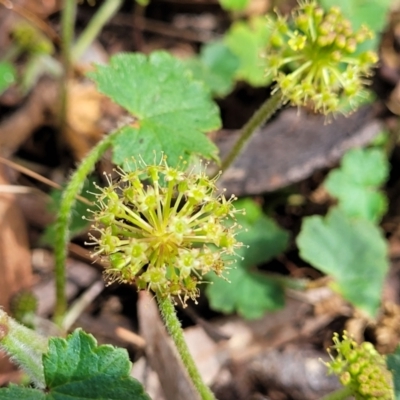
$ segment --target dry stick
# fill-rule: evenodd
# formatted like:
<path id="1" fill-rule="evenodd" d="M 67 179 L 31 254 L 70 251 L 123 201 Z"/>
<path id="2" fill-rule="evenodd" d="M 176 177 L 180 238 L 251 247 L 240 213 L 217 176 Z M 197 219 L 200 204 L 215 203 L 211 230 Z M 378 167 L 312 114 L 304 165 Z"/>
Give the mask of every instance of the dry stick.
<path id="1" fill-rule="evenodd" d="M 62 186 L 51 180 L 33 171 L 32 171 L 25 167 L 10 160 L 0 156 L 0 163 L 4 164 L 26 175 L 31 177 L 36 180 L 56 189 L 61 190 L 63 189 Z M 75 197 L 80 201 L 90 206 L 94 204 L 82 196 L 79 195 Z"/>
<path id="2" fill-rule="evenodd" d="M 98 280 L 93 283 L 71 306 L 62 321 L 62 328 L 64 331 L 68 331 L 76 321 L 83 312 L 89 305 L 93 303 L 94 299 L 98 297 L 103 290 L 105 286 L 103 280 Z"/>
<path id="3" fill-rule="evenodd" d="M 6 8 L 14 12 L 30 22 L 38 28 L 44 33 L 53 41 L 58 44 L 60 43 L 60 38 L 56 31 L 52 28 L 50 24 L 47 23 L 36 15 L 27 9 L 21 6 L 10 0 L 0 0 L 0 4 Z"/>

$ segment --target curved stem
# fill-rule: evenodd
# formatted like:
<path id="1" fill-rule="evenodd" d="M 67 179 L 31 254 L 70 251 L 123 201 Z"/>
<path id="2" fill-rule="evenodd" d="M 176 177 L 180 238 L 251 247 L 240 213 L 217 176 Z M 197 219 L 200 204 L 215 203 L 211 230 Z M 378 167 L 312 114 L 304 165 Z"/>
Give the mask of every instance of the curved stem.
<path id="1" fill-rule="evenodd" d="M 76 200 L 77 195 L 81 192 L 85 179 L 93 169 L 96 163 L 111 144 L 113 139 L 119 133 L 119 129 L 106 137 L 96 145 L 82 161 L 77 169 L 73 174 L 63 193 L 56 222 L 55 243 L 55 274 L 56 296 L 56 304 L 54 316 L 54 321 L 60 325 L 67 308 L 67 302 L 65 290 L 66 284 L 65 264 L 67 251 L 66 250 L 69 239 L 69 227 L 71 216 L 71 212 Z"/>
<path id="2" fill-rule="evenodd" d="M 47 352 L 48 348 L 48 344 L 47 339 L 38 334 L 34 331 L 25 327 L 10 317 L 0 307 L 0 349 L 5 351 L 15 363 L 19 365 L 29 376 L 38 388 L 45 388 L 46 384 L 44 374 L 42 359 L 43 354 Z"/>
<path id="3" fill-rule="evenodd" d="M 324 396 L 321 400 L 344 400 L 350 397 L 353 393 L 353 392 L 349 387 L 345 387 L 338 390 L 328 394 L 329 395 Z"/>
<path id="4" fill-rule="evenodd" d="M 156 295 L 159 307 L 166 326 L 174 342 L 184 364 L 194 385 L 198 391 L 202 399 L 203 400 L 215 400 L 215 397 L 208 387 L 203 381 L 201 376 L 195 364 L 185 341 L 181 325 L 177 317 L 174 305 L 170 299 L 161 295 L 158 292 Z"/>
<path id="5" fill-rule="evenodd" d="M 76 0 L 63 0 L 63 9 L 61 19 L 61 32 L 62 40 L 61 44 L 62 60 L 64 71 L 61 81 L 61 106 L 59 118 L 59 122 L 61 130 L 64 131 L 66 126 L 67 117 L 68 89 L 68 81 L 72 74 L 72 61 L 71 52 L 74 33 L 76 10 Z"/>
<path id="6" fill-rule="evenodd" d="M 122 0 L 106 0 L 101 6 L 80 35 L 72 49 L 72 58 L 74 62 L 78 61 L 82 56 L 87 49 L 97 36 L 103 27 L 115 14 L 122 5 Z"/>
<path id="7" fill-rule="evenodd" d="M 241 131 L 240 137 L 223 161 L 220 169 L 222 173 L 226 171 L 233 163 L 240 153 L 244 146 L 247 142 L 253 133 L 263 124 L 272 117 L 277 110 L 283 105 L 283 97 L 281 91 L 277 91 L 262 104 L 260 108 L 256 111 L 250 119 L 244 126 Z"/>

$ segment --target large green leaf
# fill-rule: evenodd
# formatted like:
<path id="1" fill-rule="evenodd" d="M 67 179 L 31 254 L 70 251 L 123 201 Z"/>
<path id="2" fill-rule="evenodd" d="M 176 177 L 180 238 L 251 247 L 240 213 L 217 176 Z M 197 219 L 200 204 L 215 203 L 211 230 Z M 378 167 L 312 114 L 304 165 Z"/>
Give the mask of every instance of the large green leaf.
<path id="1" fill-rule="evenodd" d="M 239 65 L 239 60 L 228 48 L 224 43 L 219 41 L 206 44 L 202 48 L 198 57 L 191 58 L 184 61 L 185 65 L 191 70 L 195 79 L 203 81 L 213 94 L 215 96 L 222 97 L 226 95 L 233 89 L 234 83 L 234 77 Z"/>
<path id="2" fill-rule="evenodd" d="M 141 157 L 145 162 L 150 163 L 154 162 L 155 154 L 163 152 L 167 157 L 170 165 L 176 165 L 180 159 L 193 153 L 198 154 L 206 158 L 217 158 L 217 148 L 205 134 L 220 127 L 219 109 L 211 99 L 210 93 L 201 82 L 193 80 L 192 75 L 180 60 L 163 51 L 158 51 L 153 53 L 148 57 L 142 54 L 118 54 L 111 58 L 109 65 L 98 65 L 95 72 L 88 74 L 95 81 L 99 90 L 131 113 L 135 118 L 135 122 L 124 127 L 114 141 L 114 162 L 121 164 L 127 162 L 125 167 L 129 168 L 129 161 L 132 156 Z"/>
<path id="3" fill-rule="evenodd" d="M 329 174 L 324 184 L 328 191 L 339 200 L 339 207 L 348 215 L 352 217 L 360 217 L 375 222 L 379 221 L 386 210 L 387 202 L 385 195 L 377 189 L 384 183 L 388 176 L 388 162 L 385 153 L 379 149 L 374 148 L 372 149 L 354 149 L 347 152 L 343 158 L 340 168 L 333 171 Z"/>
<path id="4" fill-rule="evenodd" d="M 96 341 L 92 335 L 87 334 L 80 330 L 76 330 L 65 339 L 53 338 L 49 339 L 49 352 L 43 356 L 44 373 L 47 387 L 46 394 L 36 389 L 22 388 L 14 385 L 4 389 L 0 389 L 0 398 L 10 400 L 78 400 L 97 399 L 124 400 L 128 399 L 137 400 L 151 400 L 145 392 L 141 384 L 130 376 L 131 364 L 126 350 L 108 345 L 97 346 Z"/>
<path id="5" fill-rule="evenodd" d="M 389 354 L 387 357 L 387 365 L 388 369 L 392 371 L 393 377 L 394 386 L 395 398 L 396 400 L 400 400 L 400 346 L 398 346 L 393 354 Z"/>
<path id="6" fill-rule="evenodd" d="M 270 33 L 266 27 L 266 21 L 264 17 L 255 17 L 246 22 L 242 21 L 235 22 L 228 31 L 225 36 L 225 42 L 228 47 L 240 60 L 240 65 L 235 78 L 244 80 L 254 86 L 265 86 L 271 82 L 271 78 L 266 75 L 264 62 L 262 57 L 268 42 Z"/>
<path id="7" fill-rule="evenodd" d="M 316 216 L 309 217 L 304 220 L 300 233 L 297 239 L 301 257 L 316 268 L 329 275 L 334 279 L 333 287 L 347 300 L 366 312 L 373 317 L 379 309 L 382 289 L 385 277 L 389 267 L 387 256 L 387 244 L 379 228 L 369 221 L 350 218 L 337 208 L 332 208 L 326 217 Z"/>
<path id="8" fill-rule="evenodd" d="M 286 248 L 288 241 L 288 234 L 275 224 L 273 220 L 263 215 L 261 209 L 249 200 L 243 202 L 237 202 L 236 208 L 246 208 L 246 215 L 237 217 L 242 229 L 237 238 L 245 244 L 238 252 L 237 262 L 233 265 L 226 276 L 229 282 L 214 275 L 208 277 L 212 282 L 207 288 L 206 292 L 212 308 L 225 313 L 230 313 L 236 311 L 241 315 L 249 319 L 261 317 L 267 310 L 274 310 L 283 306 L 284 300 L 284 293 L 281 285 L 257 272 L 253 272 L 249 269 L 270 260 Z"/>

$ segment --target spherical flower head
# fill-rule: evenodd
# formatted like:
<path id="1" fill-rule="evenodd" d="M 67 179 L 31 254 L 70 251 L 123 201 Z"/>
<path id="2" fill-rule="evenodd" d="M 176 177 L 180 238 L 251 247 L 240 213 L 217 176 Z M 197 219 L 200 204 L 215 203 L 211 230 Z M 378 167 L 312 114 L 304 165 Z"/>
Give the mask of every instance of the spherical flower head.
<path id="1" fill-rule="evenodd" d="M 266 72 L 276 82 L 275 91 L 280 90 L 284 100 L 295 106 L 309 106 L 316 112 L 327 114 L 355 107 L 367 95 L 363 87 L 368 82 L 367 77 L 371 75 L 371 69 L 378 59 L 376 54 L 370 51 L 362 52 L 357 52 L 358 45 L 373 37 L 372 33 L 365 25 L 356 31 L 352 31 L 351 24 L 342 14 L 338 7 L 332 7 L 327 13 L 312 0 L 303 0 L 293 14 L 290 22 L 284 17 L 277 13 L 276 18 L 268 17 L 267 27 L 271 34 L 269 47 L 265 51 Z"/>
<path id="2" fill-rule="evenodd" d="M 386 366 L 385 357 L 378 353 L 372 344 L 368 342 L 364 342 L 359 345 L 350 337 L 344 332 L 341 341 L 339 335 L 335 332 L 333 339 L 334 344 L 332 348 L 336 354 L 335 358 L 331 355 L 332 360 L 326 364 L 330 373 L 338 375 L 340 380 L 343 385 L 351 389 L 356 400 L 394 400 L 393 378 L 391 373 Z"/>
<path id="3" fill-rule="evenodd" d="M 105 271 L 108 280 L 136 284 L 139 289 L 147 289 L 167 297 L 178 296 L 184 305 L 189 298 L 195 300 L 199 293 L 197 285 L 202 282 L 203 276 L 212 271 L 221 277 L 224 268 L 235 258 L 237 248 L 243 245 L 235 239 L 237 223 L 226 224 L 226 219 L 232 219 L 237 211 L 232 204 L 234 197 L 227 199 L 216 188 L 216 178 L 209 178 L 202 167 L 200 172 L 184 170 L 184 162 L 176 168 L 169 167 L 164 157 L 158 165 L 148 165 L 141 161 L 135 161 L 135 170 L 131 172 L 118 171 L 120 178 L 118 182 L 101 189 L 97 196 L 99 210 L 94 213 L 94 226 L 99 235 L 91 237 L 96 247 L 94 255 L 107 259 L 109 266 Z"/>

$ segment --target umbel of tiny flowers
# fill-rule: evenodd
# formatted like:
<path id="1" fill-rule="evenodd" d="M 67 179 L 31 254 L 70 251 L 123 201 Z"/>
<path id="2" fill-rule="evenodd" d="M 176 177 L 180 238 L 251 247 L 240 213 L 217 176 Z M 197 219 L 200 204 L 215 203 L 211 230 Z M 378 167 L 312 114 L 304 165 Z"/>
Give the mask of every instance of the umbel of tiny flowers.
<path id="1" fill-rule="evenodd" d="M 372 344 L 368 342 L 364 342 L 359 344 L 344 331 L 341 341 L 337 333 L 334 333 L 332 351 L 337 354 L 334 357 L 330 351 L 331 361 L 326 364 L 330 373 L 338 375 L 341 383 L 349 389 L 349 393 L 354 396 L 356 400 L 394 400 L 393 378 L 391 373 L 387 368 L 384 356 L 378 353 Z"/>
<path id="2" fill-rule="evenodd" d="M 373 34 L 365 25 L 353 32 L 350 21 L 345 19 L 339 7 L 332 7 L 327 13 L 312 0 L 303 0 L 292 14 L 292 18 L 289 19 L 277 13 L 276 17 L 267 17 L 267 28 L 271 33 L 269 45 L 265 52 L 266 73 L 276 82 L 275 91 L 281 90 L 284 101 L 296 106 L 309 106 L 316 112 L 327 114 L 355 107 L 366 93 L 363 87 L 368 82 L 367 77 L 371 75 L 371 69 L 378 59 L 377 55 L 371 51 L 359 52 L 357 47 L 367 40 L 372 39 Z"/>
<path id="3" fill-rule="evenodd" d="M 242 245 L 235 239 L 236 223 L 226 224 L 226 219 L 234 217 L 233 196 L 228 200 L 216 189 L 216 178 L 209 178 L 202 167 L 200 172 L 184 172 L 185 162 L 176 168 L 169 167 L 164 156 L 157 165 L 148 165 L 140 160 L 132 160 L 136 167 L 130 172 L 118 171 L 119 181 L 101 189 L 97 195 L 99 210 L 93 214 L 94 228 L 98 234 L 90 236 L 96 248 L 94 256 L 99 256 L 110 262 L 104 273 L 110 282 L 117 281 L 123 283 L 135 283 L 139 289 L 147 289 L 165 297 L 178 296 L 184 305 L 189 298 L 195 300 L 199 293 L 198 284 L 202 282 L 205 274 L 213 272 L 221 276 L 225 267 L 235 256 L 235 250 Z"/>

